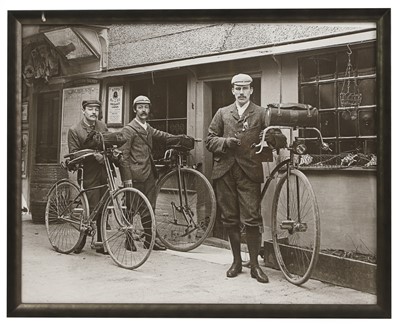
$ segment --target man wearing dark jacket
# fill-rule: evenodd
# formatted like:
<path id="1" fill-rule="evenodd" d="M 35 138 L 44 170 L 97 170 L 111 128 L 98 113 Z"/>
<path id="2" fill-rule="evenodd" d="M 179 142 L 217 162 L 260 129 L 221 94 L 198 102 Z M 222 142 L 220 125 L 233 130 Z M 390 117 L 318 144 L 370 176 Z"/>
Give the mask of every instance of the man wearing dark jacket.
<path id="1" fill-rule="evenodd" d="M 261 201 L 261 184 L 263 180 L 263 174 L 262 163 L 251 144 L 259 142 L 259 133 L 268 126 L 268 117 L 265 109 L 251 102 L 250 97 L 253 92 L 251 85 L 252 79 L 249 75 L 239 74 L 232 77 L 232 92 L 236 99 L 235 103 L 219 109 L 215 115 L 209 127 L 206 143 L 206 148 L 213 153 L 213 162 L 212 179 L 215 180 L 217 202 L 222 214 L 222 222 L 227 231 L 233 256 L 233 263 L 227 272 L 227 277 L 235 277 L 242 272 L 240 224 L 245 224 L 247 243 L 250 257 L 251 277 L 262 283 L 266 283 L 270 280 L 260 267 L 258 261 L 258 256 L 261 245 L 262 222 L 260 205 Z"/>
<path id="2" fill-rule="evenodd" d="M 137 96 L 133 102 L 133 110 L 136 115 L 132 121 L 121 130 L 124 138 L 127 141 L 122 148 L 123 156 L 120 166 L 121 177 L 126 187 L 133 187 L 141 191 L 149 200 L 154 210 L 156 198 L 155 195 L 157 173 L 152 155 L 153 140 L 160 141 L 165 141 L 171 134 L 156 129 L 150 126 L 147 122 L 149 116 L 151 103 L 148 97 L 144 96 Z M 157 238 L 153 248 L 155 250 L 165 250 L 165 247 Z M 151 238 L 151 229 L 144 229 L 148 232 L 146 242 L 149 242 Z M 145 224 L 147 216 L 142 216 L 142 224 Z M 132 247 L 127 247 L 128 249 L 135 250 L 133 243 L 128 244 Z"/>
<path id="3" fill-rule="evenodd" d="M 99 116 L 101 108 L 101 102 L 97 100 L 86 100 L 82 102 L 82 109 L 83 117 L 81 121 L 69 129 L 68 134 L 68 143 L 69 153 L 88 148 L 85 142 L 87 139 L 88 135 L 94 131 L 101 133 L 107 132 L 106 124 L 99 120 Z M 105 184 L 107 184 L 107 173 L 104 165 L 103 156 L 99 153 L 97 153 L 92 157 L 85 159 L 83 169 L 83 186 L 85 189 Z M 87 196 L 89 203 L 90 213 L 99 201 L 106 189 L 105 186 L 104 188 L 88 191 Z M 101 209 L 96 217 L 97 231 L 97 241 L 102 242 L 100 227 Z M 86 242 L 86 234 L 81 244 L 74 252 L 79 253 L 83 248 Z M 99 248 L 95 250 L 99 253 L 105 254 L 104 248 Z"/>

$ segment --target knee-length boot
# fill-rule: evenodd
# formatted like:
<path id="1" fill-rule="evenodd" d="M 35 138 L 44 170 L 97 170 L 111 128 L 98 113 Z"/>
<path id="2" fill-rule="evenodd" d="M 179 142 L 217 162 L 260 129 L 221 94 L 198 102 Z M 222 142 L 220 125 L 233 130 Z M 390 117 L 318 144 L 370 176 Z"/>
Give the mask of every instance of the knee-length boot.
<path id="1" fill-rule="evenodd" d="M 258 262 L 258 257 L 261 246 L 261 234 L 258 226 L 246 226 L 246 234 L 247 244 L 249 252 L 250 257 L 251 277 L 256 278 L 258 282 L 265 283 L 269 282 L 267 275 L 263 272 Z"/>
<path id="2" fill-rule="evenodd" d="M 231 226 L 233 227 L 228 227 L 227 230 L 233 256 L 233 263 L 227 272 L 227 277 L 235 277 L 240 273 L 242 272 L 242 265 L 240 241 L 241 239 L 239 226 Z"/>

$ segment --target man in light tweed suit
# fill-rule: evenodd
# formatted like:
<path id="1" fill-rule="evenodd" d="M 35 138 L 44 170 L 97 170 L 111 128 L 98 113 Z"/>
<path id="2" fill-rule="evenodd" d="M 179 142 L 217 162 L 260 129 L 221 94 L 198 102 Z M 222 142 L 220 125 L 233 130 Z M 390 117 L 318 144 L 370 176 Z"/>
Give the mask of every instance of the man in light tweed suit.
<path id="1" fill-rule="evenodd" d="M 253 92 L 251 84 L 252 78 L 245 74 L 237 74 L 232 79 L 232 92 L 236 99 L 235 103 L 219 109 L 215 115 L 209 127 L 206 143 L 207 149 L 213 153 L 213 162 L 212 179 L 215 180 L 217 203 L 221 211 L 223 224 L 227 231 L 233 256 L 233 263 L 227 272 L 227 277 L 235 277 L 242 272 L 242 264 L 240 248 L 240 223 L 245 224 L 247 243 L 250 257 L 251 277 L 262 283 L 267 283 L 269 279 L 258 264 L 258 256 L 261 245 L 261 238 L 262 222 L 260 205 L 261 201 L 261 184 L 263 180 L 263 174 L 262 163 L 251 144 L 259 142 L 259 134 L 268 124 L 266 110 L 250 101 L 250 97 Z"/>

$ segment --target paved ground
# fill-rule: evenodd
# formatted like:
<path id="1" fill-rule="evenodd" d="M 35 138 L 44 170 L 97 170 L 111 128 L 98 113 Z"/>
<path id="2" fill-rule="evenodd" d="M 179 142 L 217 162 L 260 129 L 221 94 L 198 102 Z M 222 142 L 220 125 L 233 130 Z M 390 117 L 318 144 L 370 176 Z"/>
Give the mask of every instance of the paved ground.
<path id="1" fill-rule="evenodd" d="M 62 255 L 52 250 L 47 238 L 45 226 L 34 224 L 26 218 L 22 223 L 23 246 L 22 253 L 22 303 L 166 303 L 251 304 L 376 304 L 376 296 L 350 289 L 326 284 L 312 279 L 300 288 L 287 282 L 279 271 L 262 267 L 270 277 L 270 284 L 260 284 L 250 277 L 248 268 L 236 278 L 226 278 L 225 273 L 231 262 L 230 250 L 203 245 L 191 252 L 181 253 L 169 250 L 162 252 L 153 251 L 148 261 L 138 269 L 131 271 L 117 267 L 109 256 L 97 254 L 87 243 L 81 254 Z"/>

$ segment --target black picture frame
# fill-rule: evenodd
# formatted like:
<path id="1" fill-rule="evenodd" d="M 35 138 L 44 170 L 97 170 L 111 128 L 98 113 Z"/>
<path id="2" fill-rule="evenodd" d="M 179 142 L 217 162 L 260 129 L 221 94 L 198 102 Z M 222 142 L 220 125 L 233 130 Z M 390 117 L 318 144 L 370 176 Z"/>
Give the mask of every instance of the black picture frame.
<path id="1" fill-rule="evenodd" d="M 20 80 L 17 76 L 20 71 L 20 59 L 15 55 L 18 51 L 18 40 L 21 36 L 21 26 L 25 24 L 42 24 L 40 11 L 8 11 L 8 18 L 8 141 L 8 160 L 7 173 L 15 177 L 8 177 L 7 184 L 7 311 L 7 317 L 199 317 L 206 317 L 289 318 L 303 318 L 307 317 L 326 318 L 390 318 L 392 313 L 391 302 L 391 160 L 391 63 L 391 10 L 386 7 L 373 9 L 328 9 L 234 10 L 143 10 L 139 11 L 123 10 L 95 11 L 69 11 L 46 11 L 47 21 L 64 20 L 71 24 L 79 24 L 84 15 L 86 24 L 103 24 L 107 21 L 122 23 L 127 21 L 188 22 L 194 19 L 198 21 L 224 21 L 249 22 L 272 21 L 296 22 L 321 21 L 339 21 L 348 20 L 377 22 L 377 45 L 378 49 L 377 70 L 378 106 L 381 108 L 378 113 L 378 144 L 377 221 L 377 305 L 248 305 L 204 304 L 200 305 L 184 304 L 151 304 L 147 305 L 111 304 L 25 304 L 21 303 L 21 219 L 16 217 L 21 209 L 21 165 L 21 143 L 17 143 L 21 136 L 21 117 Z"/>

